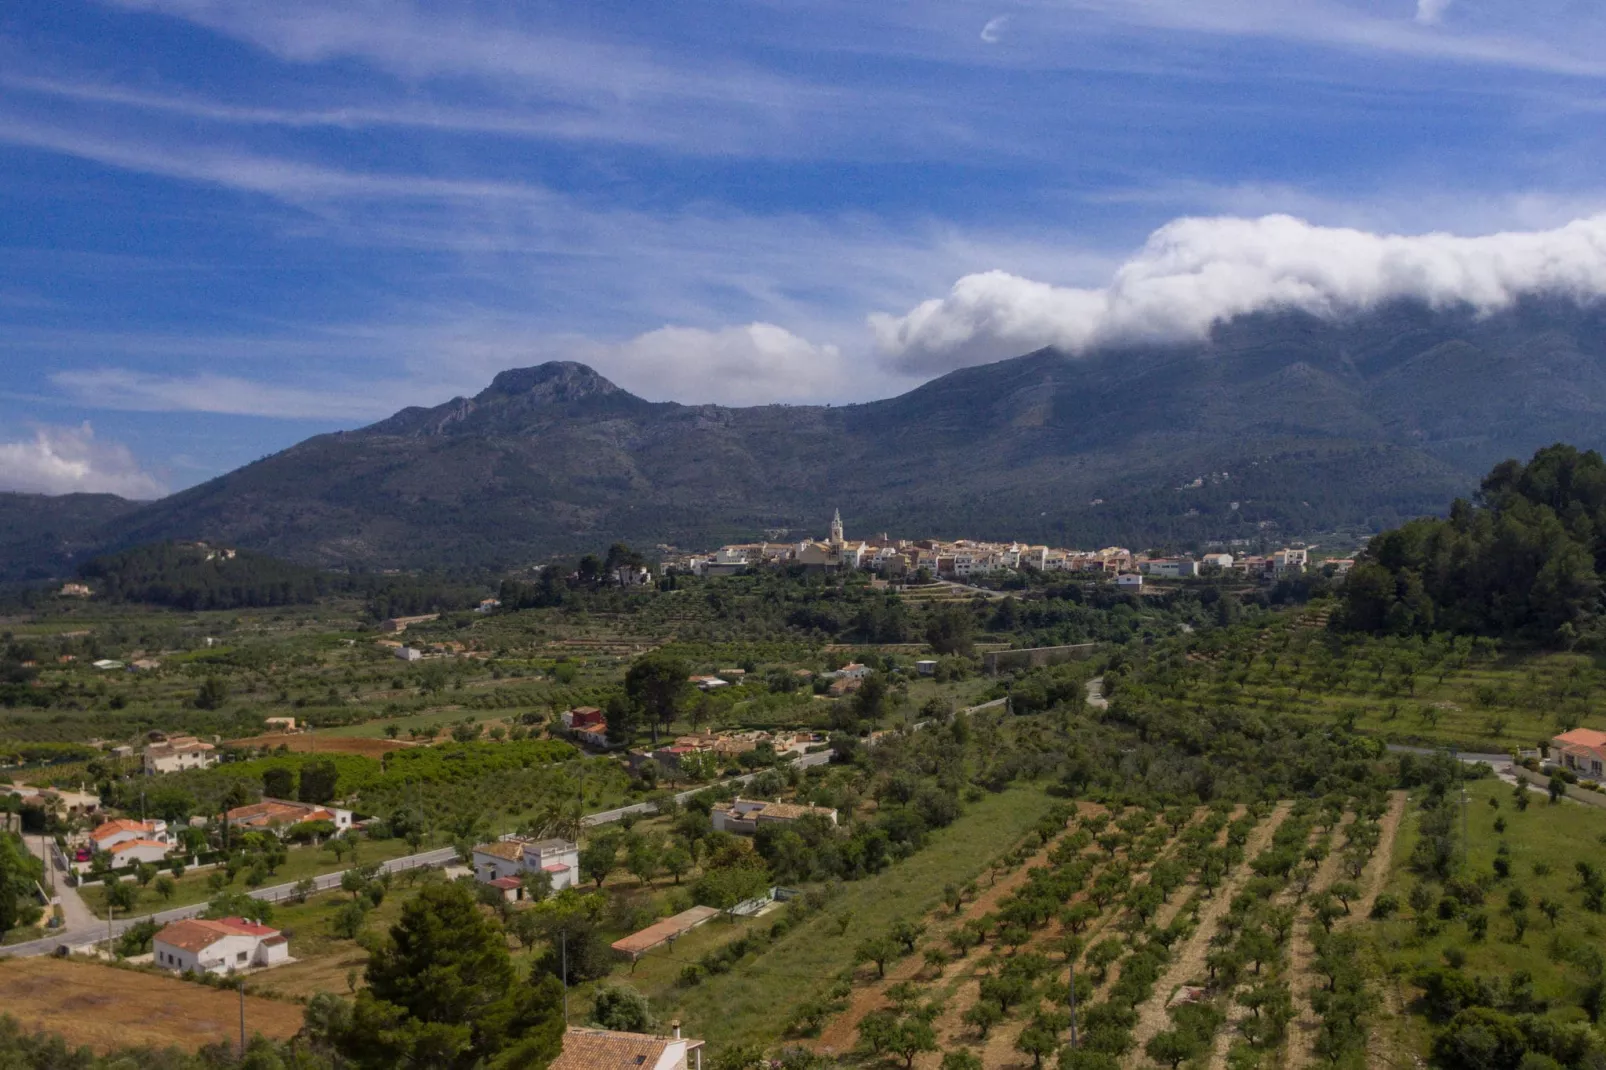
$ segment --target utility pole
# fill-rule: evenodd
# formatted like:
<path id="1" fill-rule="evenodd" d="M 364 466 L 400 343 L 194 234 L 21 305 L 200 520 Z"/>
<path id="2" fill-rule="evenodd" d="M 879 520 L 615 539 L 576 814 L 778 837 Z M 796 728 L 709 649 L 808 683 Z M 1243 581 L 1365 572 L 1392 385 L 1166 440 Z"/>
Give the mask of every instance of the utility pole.
<path id="1" fill-rule="evenodd" d="M 239 1002 L 239 1043 L 240 1059 L 244 1060 L 246 1053 L 246 1030 L 244 981 L 242 977 L 238 982 Z"/>
<path id="2" fill-rule="evenodd" d="M 563 991 L 563 1014 L 566 1029 L 569 1023 L 568 1008 L 567 960 L 566 951 L 566 929 L 560 932 L 561 962 L 561 975 Z"/>
<path id="3" fill-rule="evenodd" d="M 1074 961 L 1070 964 L 1069 981 L 1069 1004 L 1071 1020 L 1070 1025 L 1070 1045 L 1073 1050 L 1079 1049 L 1078 1026 Z"/>

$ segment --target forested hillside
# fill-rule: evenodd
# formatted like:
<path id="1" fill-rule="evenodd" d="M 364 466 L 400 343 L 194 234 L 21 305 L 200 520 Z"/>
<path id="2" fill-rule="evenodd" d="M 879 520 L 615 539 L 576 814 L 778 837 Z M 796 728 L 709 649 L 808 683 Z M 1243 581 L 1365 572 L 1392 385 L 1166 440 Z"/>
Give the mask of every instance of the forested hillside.
<path id="1" fill-rule="evenodd" d="M 375 617 L 466 608 L 481 596 L 478 588 L 445 581 L 404 576 L 377 576 L 333 572 L 293 563 L 248 550 L 221 549 L 198 543 L 160 542 L 92 559 L 79 570 L 79 577 L 91 587 L 96 597 L 111 603 L 136 602 L 190 610 L 218 610 L 311 604 L 329 595 L 344 594 L 365 597 Z"/>
<path id="2" fill-rule="evenodd" d="M 1606 463 L 1599 453 L 1559 444 L 1539 450 L 1527 464 L 1506 460 L 1488 474 L 1474 500 L 1456 499 L 1446 519 L 1420 518 L 1376 537 L 1345 583 L 1343 606 L 1334 623 L 1348 630 L 1394 635 L 1427 634 L 1436 631 L 1515 637 L 1561 647 L 1602 642 L 1601 568 L 1606 562 Z"/>

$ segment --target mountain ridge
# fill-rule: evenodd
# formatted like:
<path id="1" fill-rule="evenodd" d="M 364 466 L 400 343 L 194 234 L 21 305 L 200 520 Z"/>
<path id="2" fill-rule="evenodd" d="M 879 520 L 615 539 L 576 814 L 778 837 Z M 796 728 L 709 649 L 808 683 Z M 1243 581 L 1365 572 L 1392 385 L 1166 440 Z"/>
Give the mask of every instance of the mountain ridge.
<path id="1" fill-rule="evenodd" d="M 841 406 L 770 405 L 739 408 L 647 401 L 580 363 L 563 361 L 503 371 L 475 396 L 404 410 L 364 428 L 321 435 L 168 498 L 110 516 L 84 538 L 106 549 L 169 538 L 205 538 L 327 566 L 516 565 L 617 540 L 702 547 L 778 529 L 817 535 L 835 507 L 859 530 L 919 536 L 1018 538 L 1072 545 L 1275 539 L 1337 527 L 1377 529 L 1441 507 L 1499 461 L 1557 441 L 1606 446 L 1606 312 L 1600 304 L 1536 298 L 1492 316 L 1403 302 L 1340 321 L 1290 311 L 1253 313 L 1220 324 L 1200 343 L 1111 346 L 1074 357 L 1050 348 L 950 373 L 893 398 Z"/>

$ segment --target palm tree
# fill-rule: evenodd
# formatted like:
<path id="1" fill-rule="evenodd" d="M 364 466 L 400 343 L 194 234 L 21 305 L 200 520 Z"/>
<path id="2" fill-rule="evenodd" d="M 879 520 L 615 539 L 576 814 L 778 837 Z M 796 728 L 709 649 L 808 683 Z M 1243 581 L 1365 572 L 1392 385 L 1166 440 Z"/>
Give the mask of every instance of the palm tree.
<path id="1" fill-rule="evenodd" d="M 537 813 L 534 824 L 540 836 L 558 838 L 570 841 L 578 841 L 582 826 L 583 808 L 578 800 L 565 799 L 545 802 Z"/>

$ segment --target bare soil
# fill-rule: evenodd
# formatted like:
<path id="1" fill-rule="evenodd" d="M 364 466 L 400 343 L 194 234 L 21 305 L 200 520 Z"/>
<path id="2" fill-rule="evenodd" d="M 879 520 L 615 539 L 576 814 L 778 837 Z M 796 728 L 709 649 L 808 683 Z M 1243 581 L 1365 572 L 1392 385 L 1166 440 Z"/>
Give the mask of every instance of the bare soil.
<path id="1" fill-rule="evenodd" d="M 102 1054 L 115 1048 L 129 1046 L 178 1047 L 191 1051 L 213 1042 L 238 1040 L 240 997 L 232 991 L 214 989 L 175 978 L 84 961 L 38 957 L 0 960 L 0 1008 L 26 1025 L 62 1034 L 70 1046 L 87 1046 Z M 247 1031 L 282 1040 L 296 1033 L 302 1026 L 302 1009 L 298 1004 L 247 996 L 245 1000 Z"/>
<path id="2" fill-rule="evenodd" d="M 227 746 L 272 749 L 284 746 L 294 753 L 340 753 L 375 758 L 396 750 L 409 748 L 410 744 L 402 741 L 378 738 L 346 737 L 308 733 L 289 733 L 285 734 L 269 734 L 228 741 Z"/>

